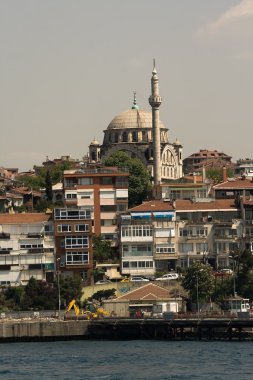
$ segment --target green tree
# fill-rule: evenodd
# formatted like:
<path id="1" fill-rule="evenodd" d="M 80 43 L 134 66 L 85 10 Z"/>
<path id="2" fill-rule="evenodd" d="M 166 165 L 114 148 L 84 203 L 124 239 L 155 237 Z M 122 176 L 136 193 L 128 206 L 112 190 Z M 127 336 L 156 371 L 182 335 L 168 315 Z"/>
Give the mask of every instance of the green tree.
<path id="1" fill-rule="evenodd" d="M 67 277 L 60 276 L 60 290 L 62 303 L 66 306 L 68 305 L 70 301 L 74 299 L 78 302 L 80 301 L 82 294 L 82 281 L 81 277 L 77 276 L 65 276 Z"/>
<path id="2" fill-rule="evenodd" d="M 50 310 L 56 309 L 57 305 L 57 290 L 55 286 L 44 281 L 37 280 L 32 276 L 25 287 L 25 293 L 22 300 L 22 308 L 25 310 L 29 309 Z"/>
<path id="3" fill-rule="evenodd" d="M 199 263 L 195 263 L 185 271 L 185 277 L 183 278 L 182 285 L 189 294 L 193 302 L 197 302 L 197 293 L 199 300 L 209 301 L 214 289 L 214 278 L 211 266 L 205 264 Z"/>
<path id="4" fill-rule="evenodd" d="M 96 300 L 100 302 L 100 304 L 103 300 L 116 297 L 116 289 L 114 288 L 110 289 L 107 289 L 98 291 L 92 295 L 89 299 L 89 301 Z"/>
<path id="5" fill-rule="evenodd" d="M 211 168 L 207 168 L 206 172 L 206 176 L 207 178 L 212 180 L 213 182 L 218 183 L 223 182 L 223 168 L 217 167 L 209 167 Z M 232 177 L 234 176 L 234 172 L 232 169 L 228 168 L 227 169 L 227 175 L 228 177 Z"/>
<path id="6" fill-rule="evenodd" d="M 45 178 L 45 193 L 47 201 L 51 202 L 53 198 L 52 183 L 51 176 L 49 170 L 47 170 Z"/>
<path id="7" fill-rule="evenodd" d="M 105 262 L 110 259 L 112 258 L 112 253 L 111 242 L 103 238 L 102 235 L 94 235 L 92 239 L 93 245 L 93 258 L 95 262 L 101 263 Z"/>
<path id="8" fill-rule="evenodd" d="M 129 208 L 133 207 L 142 203 L 148 196 L 150 192 L 151 188 L 150 178 L 148 173 L 145 167 L 142 162 L 138 159 L 129 157 L 126 153 L 122 151 L 118 151 L 109 157 L 105 162 L 105 166 L 111 166 L 124 167 L 129 169 L 129 192 L 128 196 L 129 198 Z"/>

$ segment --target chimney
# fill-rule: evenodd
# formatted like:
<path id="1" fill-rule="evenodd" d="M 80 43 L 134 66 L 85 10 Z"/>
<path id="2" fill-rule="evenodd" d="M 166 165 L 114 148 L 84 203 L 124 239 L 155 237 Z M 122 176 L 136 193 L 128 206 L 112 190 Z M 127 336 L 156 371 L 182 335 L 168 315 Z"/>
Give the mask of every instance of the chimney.
<path id="1" fill-rule="evenodd" d="M 223 166 L 223 182 L 227 182 L 227 170 L 226 166 Z"/>

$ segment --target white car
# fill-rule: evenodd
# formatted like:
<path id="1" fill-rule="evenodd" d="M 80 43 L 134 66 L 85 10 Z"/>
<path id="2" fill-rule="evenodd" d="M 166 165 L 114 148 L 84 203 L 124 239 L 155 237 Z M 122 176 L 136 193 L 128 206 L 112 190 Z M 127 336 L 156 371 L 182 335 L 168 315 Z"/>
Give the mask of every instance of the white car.
<path id="1" fill-rule="evenodd" d="M 179 278 L 179 275 L 176 273 L 171 273 L 167 274 L 164 274 L 164 275 L 160 277 L 155 279 L 157 281 L 163 281 L 170 280 L 174 280 Z"/>
<path id="2" fill-rule="evenodd" d="M 130 280 L 130 282 L 148 282 L 150 281 L 146 278 L 139 276 L 132 276 Z"/>

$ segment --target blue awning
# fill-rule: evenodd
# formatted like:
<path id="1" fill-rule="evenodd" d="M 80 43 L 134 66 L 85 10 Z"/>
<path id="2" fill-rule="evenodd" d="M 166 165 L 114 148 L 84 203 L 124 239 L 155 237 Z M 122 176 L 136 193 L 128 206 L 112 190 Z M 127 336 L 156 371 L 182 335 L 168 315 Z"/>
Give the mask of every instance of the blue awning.
<path id="1" fill-rule="evenodd" d="M 165 218 L 170 219 L 174 217 L 175 216 L 175 212 L 153 212 L 154 219 L 155 218 Z"/>
<path id="2" fill-rule="evenodd" d="M 135 219 L 146 219 L 151 218 L 151 213 L 131 213 L 132 218 Z"/>

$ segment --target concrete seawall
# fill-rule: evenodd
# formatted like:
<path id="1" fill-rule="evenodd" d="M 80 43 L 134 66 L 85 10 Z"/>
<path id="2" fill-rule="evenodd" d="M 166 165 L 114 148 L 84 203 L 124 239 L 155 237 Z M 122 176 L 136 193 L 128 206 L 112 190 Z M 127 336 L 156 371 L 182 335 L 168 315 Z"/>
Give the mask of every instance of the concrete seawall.
<path id="1" fill-rule="evenodd" d="M 88 329 L 89 321 L 70 321 L 48 320 L 24 321 L 2 321 L 0 324 L 0 342 L 34 341 L 64 340 L 81 339 L 88 339 Z"/>

